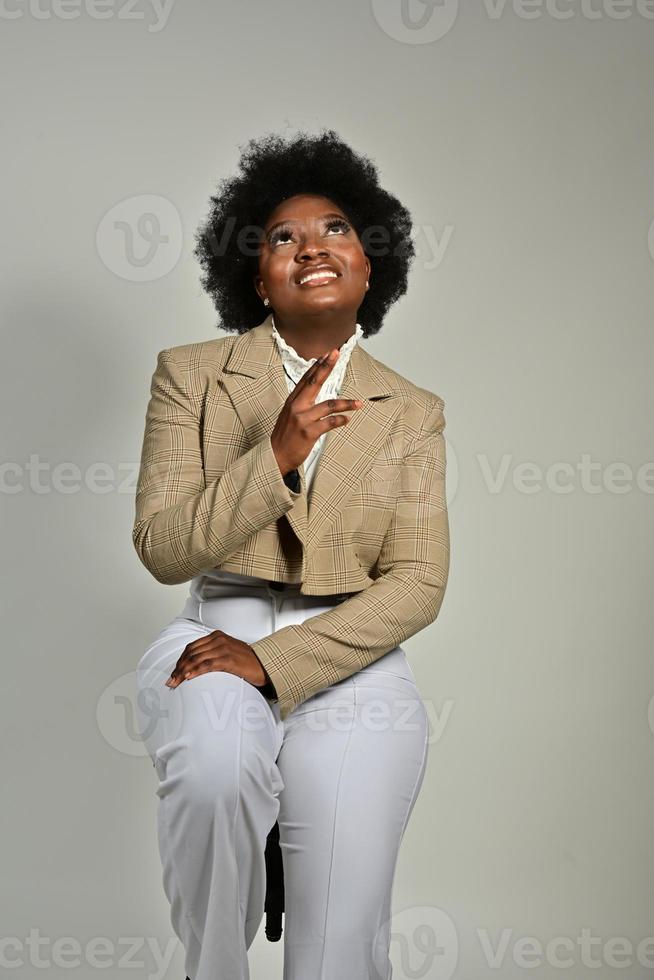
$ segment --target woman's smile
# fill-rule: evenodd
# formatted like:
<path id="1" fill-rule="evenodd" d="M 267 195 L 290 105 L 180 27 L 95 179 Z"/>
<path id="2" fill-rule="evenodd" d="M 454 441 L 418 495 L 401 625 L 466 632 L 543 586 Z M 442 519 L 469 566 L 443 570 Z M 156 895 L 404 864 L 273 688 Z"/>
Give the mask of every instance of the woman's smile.
<path id="1" fill-rule="evenodd" d="M 301 279 L 298 285 L 301 287 L 313 287 L 326 285 L 338 279 L 339 275 L 333 272 L 327 270 L 323 271 L 308 273 Z"/>

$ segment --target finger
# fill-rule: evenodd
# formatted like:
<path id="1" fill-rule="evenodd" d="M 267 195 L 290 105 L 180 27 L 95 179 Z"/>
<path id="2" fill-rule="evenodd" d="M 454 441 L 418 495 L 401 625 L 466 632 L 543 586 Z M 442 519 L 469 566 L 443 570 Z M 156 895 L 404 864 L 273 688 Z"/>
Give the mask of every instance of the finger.
<path id="1" fill-rule="evenodd" d="M 323 367 L 334 360 L 334 348 L 317 357 L 314 363 L 302 376 L 300 380 L 306 380 L 314 377 L 320 370 Z"/>
<path id="2" fill-rule="evenodd" d="M 339 414 L 334 414 L 326 416 L 312 423 L 312 427 L 306 431 L 315 442 L 321 435 L 334 428 L 348 424 L 350 421 L 350 417 Z"/>
<path id="3" fill-rule="evenodd" d="M 363 400 L 359 399 L 331 398 L 323 401 L 316 404 L 307 410 L 307 417 L 311 420 L 317 420 L 336 412 L 355 410 L 363 406 Z"/>
<path id="4" fill-rule="evenodd" d="M 329 374 L 334 366 L 338 357 L 338 350 L 332 349 L 320 357 L 313 366 L 312 370 L 308 374 L 307 380 L 310 385 L 317 384 L 321 385 Z"/>
<path id="5" fill-rule="evenodd" d="M 198 673 L 220 670 L 219 665 L 211 658 L 205 658 L 192 665 L 189 665 L 183 672 L 180 679 L 180 682 Z"/>
<path id="6" fill-rule="evenodd" d="M 319 369 L 324 364 L 324 356 L 316 361 L 301 377 L 289 395 L 288 401 L 295 401 L 305 389 L 307 385 L 311 385 L 316 377 Z"/>
<path id="7" fill-rule="evenodd" d="M 218 656 L 225 641 L 222 637 L 213 637 L 215 638 L 206 637 L 204 643 L 193 652 L 186 654 L 182 666 L 182 670 L 195 665 L 201 660 L 206 658 L 207 654 L 211 653 L 214 657 Z"/>
<path id="8" fill-rule="evenodd" d="M 200 653 L 204 653 L 207 647 L 216 648 L 220 641 L 225 638 L 226 634 L 218 629 L 207 635 L 194 640 L 185 647 L 170 676 L 175 676 L 186 664 Z"/>
<path id="9" fill-rule="evenodd" d="M 223 666 L 218 665 L 214 661 L 208 660 L 210 661 L 205 661 L 196 667 L 190 669 L 177 681 L 172 683 L 174 687 L 178 686 L 186 680 L 211 672 L 220 672 L 233 673 L 233 671 L 229 671 Z"/>
<path id="10" fill-rule="evenodd" d="M 315 394 L 312 390 L 316 385 L 320 388 L 334 365 L 336 359 L 334 355 L 335 351 L 333 350 L 328 352 L 315 362 L 300 379 L 291 395 L 292 400 L 294 400 L 308 394 L 315 398 Z"/>

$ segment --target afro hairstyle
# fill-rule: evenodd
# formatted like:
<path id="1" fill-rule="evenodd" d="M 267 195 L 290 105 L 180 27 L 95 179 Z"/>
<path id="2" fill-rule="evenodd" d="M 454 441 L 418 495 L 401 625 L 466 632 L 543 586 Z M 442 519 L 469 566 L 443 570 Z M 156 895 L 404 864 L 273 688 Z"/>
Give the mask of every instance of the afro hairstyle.
<path id="1" fill-rule="evenodd" d="M 237 174 L 221 180 L 213 197 L 208 216 L 196 233 L 194 254 L 202 267 L 201 284 L 211 298 L 220 318 L 217 327 L 229 332 L 243 333 L 261 323 L 269 311 L 255 290 L 253 280 L 258 272 L 258 249 L 263 229 L 269 216 L 281 201 L 300 193 L 317 194 L 330 199 L 344 212 L 358 236 L 371 265 L 370 285 L 356 315 L 366 337 L 377 333 L 390 306 L 406 292 L 408 271 L 415 252 L 411 236 L 411 215 L 398 199 L 379 185 L 377 166 L 367 157 L 356 153 L 330 128 L 315 136 L 302 131 L 286 139 L 274 133 L 247 142 L 242 150 Z M 244 248 L 248 232 L 256 237 Z"/>

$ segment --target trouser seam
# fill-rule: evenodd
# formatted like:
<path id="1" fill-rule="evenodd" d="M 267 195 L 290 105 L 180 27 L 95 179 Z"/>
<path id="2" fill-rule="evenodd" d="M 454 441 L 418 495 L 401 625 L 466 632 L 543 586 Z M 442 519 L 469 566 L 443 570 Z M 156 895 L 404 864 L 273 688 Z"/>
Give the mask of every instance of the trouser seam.
<path id="1" fill-rule="evenodd" d="M 324 932 L 319 976 L 315 980 L 322 980 L 323 975 L 325 951 L 327 944 L 327 930 L 328 924 L 335 849 L 335 841 L 338 807 L 340 799 L 340 789 L 343 772 L 348 754 L 348 749 L 355 726 L 357 703 L 357 693 L 356 686 L 353 686 L 353 717 L 346 744 L 343 750 L 336 791 L 332 831 L 330 862 L 325 909 Z"/>
<path id="2" fill-rule="evenodd" d="M 421 760 L 413 787 L 406 813 L 402 825 L 391 876 L 391 888 L 388 898 L 388 903 L 387 914 L 392 917 L 392 903 L 393 885 L 395 878 L 403 837 L 417 797 L 417 788 L 424 774 L 430 733 L 429 720 L 421 697 L 419 697 L 420 702 L 423 706 L 423 711 L 425 711 L 425 736 Z M 392 972 L 392 965 L 390 965 L 390 971 L 384 980 L 391 980 Z M 378 931 L 382 924 L 381 921 L 378 926 Z"/>
<path id="3" fill-rule="evenodd" d="M 233 828 L 233 851 L 236 868 L 237 905 L 239 912 L 239 919 L 245 921 L 245 909 L 241 910 L 240 872 L 238 866 L 238 821 L 240 817 L 241 799 L 241 768 L 242 748 L 243 728 L 242 721 L 239 721 L 239 734 L 236 764 L 237 764 L 236 799 L 234 811 Z M 245 680 L 241 678 L 240 691 L 239 712 L 238 717 L 242 720 L 242 705 Z"/>

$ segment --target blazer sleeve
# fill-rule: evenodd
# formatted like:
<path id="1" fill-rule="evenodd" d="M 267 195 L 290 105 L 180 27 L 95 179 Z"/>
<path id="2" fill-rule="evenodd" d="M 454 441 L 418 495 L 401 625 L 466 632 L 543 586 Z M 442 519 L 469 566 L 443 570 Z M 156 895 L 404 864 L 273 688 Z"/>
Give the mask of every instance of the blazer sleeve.
<path id="1" fill-rule="evenodd" d="M 201 572 L 224 562 L 252 535 L 276 520 L 291 508 L 300 493 L 292 490 L 284 481 L 268 435 L 230 464 L 220 478 L 206 483 L 203 465 L 199 415 L 194 411 L 183 372 L 169 348 L 159 352 L 155 371 L 152 377 L 135 499 L 135 520 L 132 533 L 133 543 L 142 563 L 160 583 L 173 585 L 186 582 Z"/>
<path id="2" fill-rule="evenodd" d="M 435 395 L 436 400 L 419 434 L 411 443 L 403 463 L 400 488 L 395 515 L 385 537 L 377 563 L 378 575 L 374 583 L 333 608 L 301 623 L 287 626 L 251 644 L 269 676 L 277 693 L 282 719 L 307 698 L 362 669 L 434 621 L 441 607 L 449 573 L 450 542 L 445 483 L 444 401 Z"/>

